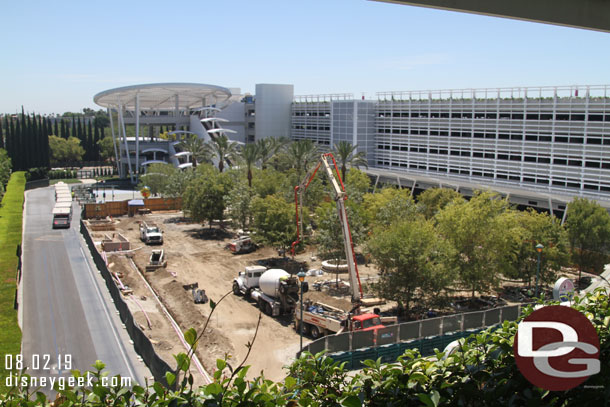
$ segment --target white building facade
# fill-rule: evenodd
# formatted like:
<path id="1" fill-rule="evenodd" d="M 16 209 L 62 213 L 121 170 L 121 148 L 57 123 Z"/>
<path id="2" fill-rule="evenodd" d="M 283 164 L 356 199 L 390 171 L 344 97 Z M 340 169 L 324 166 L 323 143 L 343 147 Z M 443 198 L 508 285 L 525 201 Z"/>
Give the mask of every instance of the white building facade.
<path id="1" fill-rule="evenodd" d="M 392 171 L 459 181 L 471 182 L 569 195 L 581 195 L 610 200 L 610 86 L 582 86 L 573 87 L 520 88 L 378 93 L 378 101 L 369 101 L 329 98 L 318 101 L 316 96 L 296 98 L 292 108 L 292 139 L 310 139 L 324 146 L 330 146 L 339 140 L 346 140 L 358 145 L 360 150 L 366 152 L 370 167 Z"/>

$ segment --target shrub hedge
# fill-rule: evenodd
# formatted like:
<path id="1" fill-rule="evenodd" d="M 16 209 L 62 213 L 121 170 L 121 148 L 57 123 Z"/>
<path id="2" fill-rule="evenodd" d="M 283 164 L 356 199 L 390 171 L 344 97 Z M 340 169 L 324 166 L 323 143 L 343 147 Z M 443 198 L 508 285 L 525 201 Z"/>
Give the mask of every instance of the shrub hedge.
<path id="1" fill-rule="evenodd" d="M 352 376 L 338 363 L 321 353 L 316 355 L 305 353 L 288 368 L 289 374 L 283 382 L 272 382 L 261 376 L 251 380 L 245 379 L 249 366 L 231 366 L 227 360 L 218 360 L 213 383 L 193 389 L 189 368 L 189 357 L 184 354 L 176 355 L 177 372 L 166 374 L 167 382 L 177 390 L 165 388 L 158 383 L 146 388 L 139 386 L 128 388 L 101 386 L 104 364 L 98 362 L 91 373 L 95 380 L 92 388 L 74 387 L 61 390 L 53 405 L 106 406 L 347 406 L 591 406 L 609 405 L 610 400 L 610 345 L 608 327 L 610 323 L 610 308 L 607 293 L 599 290 L 575 302 L 574 308 L 582 312 L 591 320 L 599 335 L 601 372 L 591 377 L 582 385 L 569 391 L 553 392 L 534 387 L 519 372 L 513 357 L 513 344 L 518 322 L 505 321 L 499 328 L 487 330 L 466 339 L 458 351 L 445 359 L 440 351 L 435 358 L 422 358 L 418 351 L 408 350 L 396 363 L 383 365 L 378 361 L 367 361 L 364 369 Z M 26 388 L 15 387 L 0 397 L 0 404 L 8 406 L 23 406 L 28 402 L 49 405 L 45 395 Z M 193 329 L 185 332 L 185 339 L 194 347 L 199 340 Z M 522 317 L 529 315 L 533 308 L 529 307 Z M 76 378 L 83 373 L 73 372 Z"/>

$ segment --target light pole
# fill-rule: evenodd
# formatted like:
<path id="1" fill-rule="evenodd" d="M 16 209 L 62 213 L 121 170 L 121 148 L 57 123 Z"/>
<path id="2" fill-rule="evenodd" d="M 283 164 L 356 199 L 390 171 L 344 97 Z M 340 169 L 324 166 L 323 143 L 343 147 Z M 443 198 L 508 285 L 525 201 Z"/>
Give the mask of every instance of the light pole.
<path id="1" fill-rule="evenodd" d="M 303 345 L 303 292 L 303 288 L 304 280 L 306 275 L 303 271 L 302 268 L 301 270 L 297 275 L 298 278 L 300 282 L 300 320 L 299 324 L 300 342 L 300 354 L 302 353 Z"/>
<path id="2" fill-rule="evenodd" d="M 541 253 L 544 248 L 544 246 L 540 243 L 535 246 L 538 254 L 537 261 L 537 267 L 536 282 L 535 293 L 535 297 L 538 297 L 539 289 L 539 278 L 541 262 Z"/>

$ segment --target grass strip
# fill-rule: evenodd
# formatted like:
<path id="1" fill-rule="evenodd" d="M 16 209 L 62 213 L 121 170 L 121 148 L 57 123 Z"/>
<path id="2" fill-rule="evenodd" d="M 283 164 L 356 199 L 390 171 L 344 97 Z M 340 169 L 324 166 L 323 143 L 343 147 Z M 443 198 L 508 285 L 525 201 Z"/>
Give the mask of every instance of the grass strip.
<path id="1" fill-rule="evenodd" d="M 17 255 L 17 247 L 22 243 L 22 221 L 25 185 L 26 181 L 24 172 L 14 172 L 10 178 L 0 208 L 0 333 L 0 356 L 0 392 L 5 390 L 5 378 L 9 373 L 5 368 L 5 354 L 18 354 L 21 350 L 21 332 L 17 319 L 17 311 L 14 307 L 17 281 L 17 270 L 19 262 Z"/>

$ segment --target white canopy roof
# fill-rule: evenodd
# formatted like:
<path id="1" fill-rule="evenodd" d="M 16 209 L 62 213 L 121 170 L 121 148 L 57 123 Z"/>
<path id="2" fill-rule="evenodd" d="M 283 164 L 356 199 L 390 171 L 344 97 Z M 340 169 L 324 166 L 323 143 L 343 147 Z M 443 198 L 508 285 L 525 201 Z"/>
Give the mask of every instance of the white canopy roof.
<path id="1" fill-rule="evenodd" d="M 136 97 L 138 95 L 140 109 L 145 110 L 151 109 L 170 110 L 176 109 L 176 103 L 180 109 L 192 109 L 226 101 L 231 97 L 231 91 L 226 88 L 214 85 L 191 83 L 159 83 L 155 84 L 146 84 L 121 87 L 108 90 L 99 93 L 94 96 L 94 102 L 103 107 L 116 108 L 120 105 L 129 110 L 134 110 Z"/>

